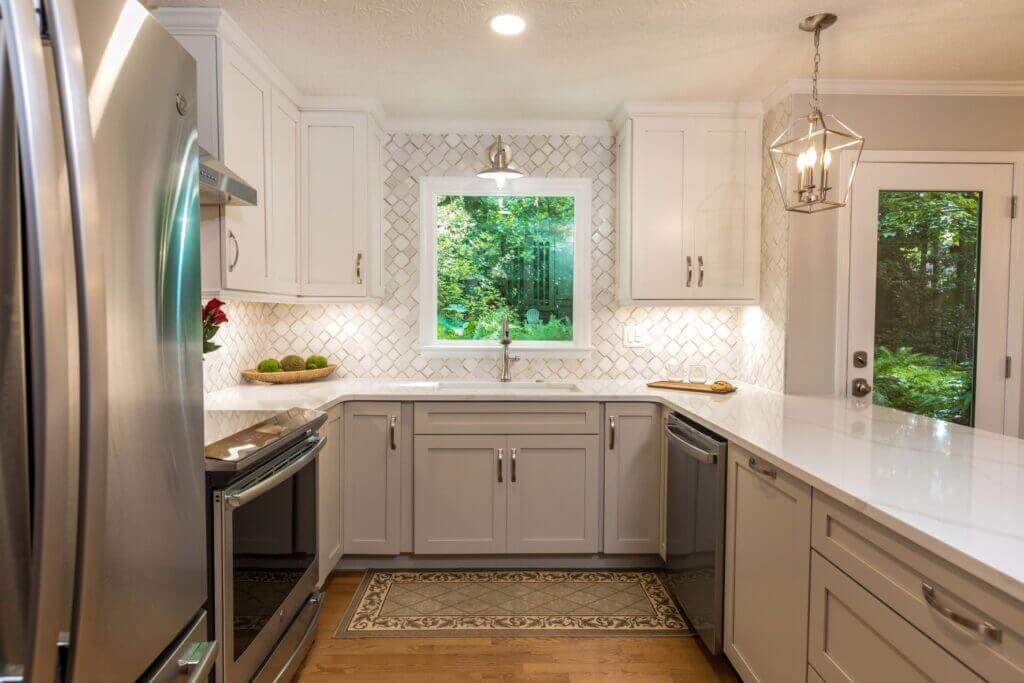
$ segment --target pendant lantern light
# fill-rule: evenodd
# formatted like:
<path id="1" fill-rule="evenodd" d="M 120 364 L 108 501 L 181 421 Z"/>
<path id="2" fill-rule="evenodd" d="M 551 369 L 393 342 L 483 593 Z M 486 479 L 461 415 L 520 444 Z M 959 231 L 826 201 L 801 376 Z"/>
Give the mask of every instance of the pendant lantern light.
<path id="1" fill-rule="evenodd" d="M 506 181 L 523 177 L 524 173 L 516 168 L 511 162 L 511 149 L 509 145 L 503 142 L 500 134 L 488 150 L 488 158 L 490 165 L 477 173 L 477 177 L 495 180 L 498 190 L 502 190 Z"/>
<path id="2" fill-rule="evenodd" d="M 814 60 L 809 114 L 797 119 L 773 141 L 770 147 L 770 157 L 786 210 L 805 213 L 811 213 L 838 208 L 846 205 L 865 140 L 835 116 L 821 112 L 818 86 L 820 59 L 820 33 L 837 21 L 836 15 L 824 13 L 809 16 L 798 25 L 802 31 L 814 33 Z M 847 182 L 841 187 L 835 186 L 839 179 L 837 165 L 843 150 L 852 150 L 855 154 Z"/>

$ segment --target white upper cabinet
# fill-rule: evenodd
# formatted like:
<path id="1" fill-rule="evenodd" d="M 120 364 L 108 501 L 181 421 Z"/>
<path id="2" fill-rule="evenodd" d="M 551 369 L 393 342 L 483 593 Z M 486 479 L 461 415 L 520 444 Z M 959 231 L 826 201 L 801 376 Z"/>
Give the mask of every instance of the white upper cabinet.
<path id="1" fill-rule="evenodd" d="M 268 291 L 268 248 L 270 243 L 267 184 L 266 179 L 271 141 L 267 117 L 271 107 L 271 87 L 269 81 L 228 43 L 221 43 L 221 79 L 222 89 L 221 98 L 223 123 L 221 133 L 222 146 L 221 161 L 257 190 L 257 206 L 224 206 L 223 244 L 224 264 L 223 274 L 225 288 L 257 292 Z"/>
<path id="2" fill-rule="evenodd" d="M 382 133 L 370 114 L 316 111 L 303 113 L 301 122 L 303 163 L 301 179 L 303 190 L 300 259 L 300 292 L 302 296 L 356 298 L 381 296 L 380 240 L 382 201 L 381 167 Z"/>
<path id="3" fill-rule="evenodd" d="M 758 298 L 760 254 L 761 115 L 647 115 L 631 110 L 618 132 L 619 181 L 619 297 L 623 304 L 756 303 Z"/>
<path id="4" fill-rule="evenodd" d="M 257 206 L 203 207 L 203 295 L 222 295 L 245 299 L 300 303 L 304 302 L 360 300 L 383 295 L 380 261 L 383 202 L 383 134 L 372 113 L 344 110 L 345 102 L 303 98 L 222 9 L 176 7 L 155 9 L 154 15 L 197 61 L 197 108 L 200 145 L 257 190 Z M 316 111 L 303 111 L 303 101 Z"/>

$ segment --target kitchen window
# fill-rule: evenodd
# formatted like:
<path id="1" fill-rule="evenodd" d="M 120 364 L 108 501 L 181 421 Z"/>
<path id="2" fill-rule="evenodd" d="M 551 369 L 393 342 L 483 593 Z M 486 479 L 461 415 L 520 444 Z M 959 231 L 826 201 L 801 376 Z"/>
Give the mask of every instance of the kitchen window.
<path id="1" fill-rule="evenodd" d="M 514 351 L 556 357 L 579 357 L 590 351 L 590 226 L 592 181 L 578 178 L 526 178 L 512 181 L 500 192 L 493 181 L 474 178 L 421 178 L 421 304 L 420 331 L 421 351 L 431 355 L 458 356 L 488 355 L 498 349 L 503 317 L 508 316 Z"/>

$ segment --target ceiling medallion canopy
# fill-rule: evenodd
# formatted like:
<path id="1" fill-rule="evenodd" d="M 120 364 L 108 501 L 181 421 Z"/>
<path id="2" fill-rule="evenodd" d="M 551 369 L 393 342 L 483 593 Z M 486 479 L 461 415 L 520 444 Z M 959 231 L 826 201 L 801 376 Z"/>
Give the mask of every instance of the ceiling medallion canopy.
<path id="1" fill-rule="evenodd" d="M 835 116 L 821 112 L 818 84 L 820 61 L 820 33 L 837 22 L 836 14 L 823 13 L 807 17 L 799 25 L 801 30 L 814 33 L 814 60 L 809 114 L 794 120 L 772 143 L 769 152 L 778 185 L 787 211 L 812 213 L 846 206 L 865 140 Z M 837 188 L 838 173 L 837 165 L 844 150 L 848 150 L 852 165 L 846 182 Z"/>
<path id="2" fill-rule="evenodd" d="M 511 163 L 511 149 L 509 145 L 503 142 L 500 134 L 488 150 L 489 166 L 477 173 L 477 177 L 494 180 L 499 191 L 503 189 L 506 181 L 524 177 L 525 174 Z"/>

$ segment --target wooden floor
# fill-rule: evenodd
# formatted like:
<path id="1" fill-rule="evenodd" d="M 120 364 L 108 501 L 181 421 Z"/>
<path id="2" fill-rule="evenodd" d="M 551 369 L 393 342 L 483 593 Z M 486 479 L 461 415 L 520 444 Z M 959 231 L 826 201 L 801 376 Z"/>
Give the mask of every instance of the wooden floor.
<path id="1" fill-rule="evenodd" d="M 540 681 L 547 682 L 620 681 L 733 682 L 739 680 L 723 657 L 709 657 L 695 638 L 649 637 L 560 637 L 470 638 L 449 637 L 431 638 L 333 638 L 333 634 L 362 577 L 362 573 L 334 574 L 325 588 L 327 596 L 320 618 L 316 640 L 296 680 L 305 683 L 329 681 L 404 681 L 428 681 L 435 683 L 454 681 Z"/>

